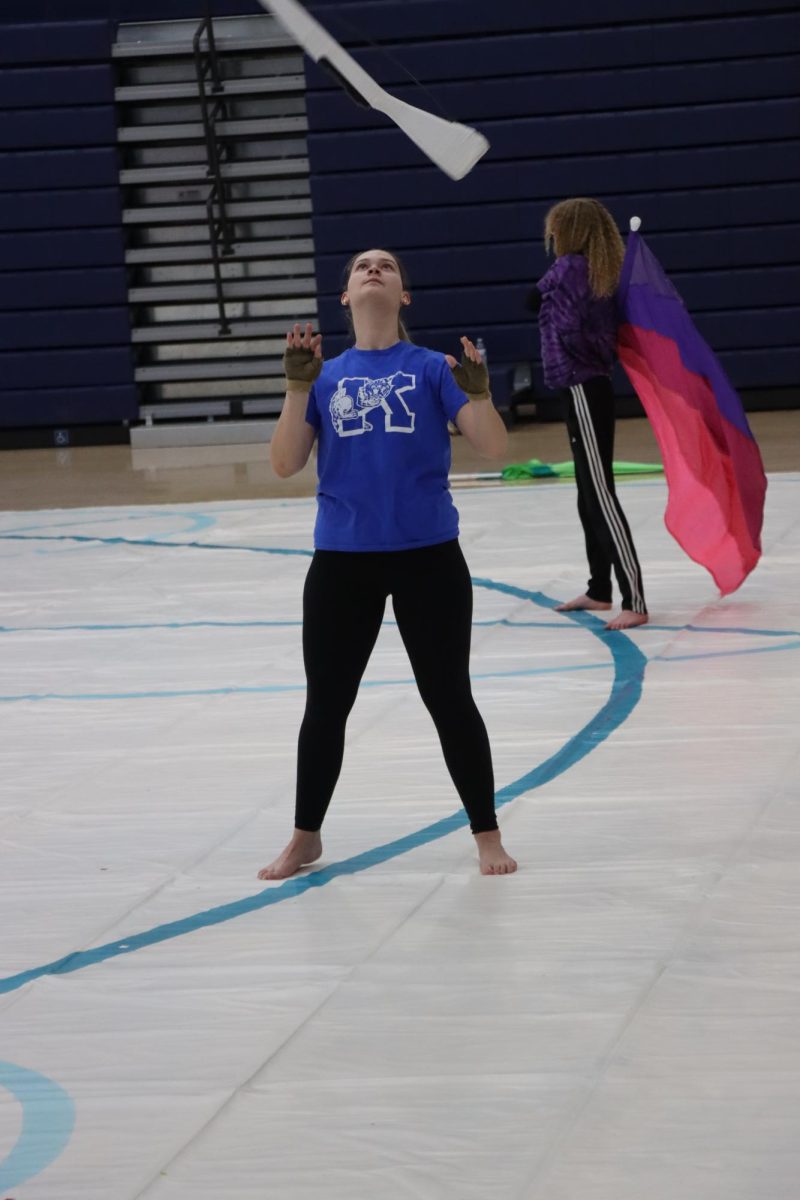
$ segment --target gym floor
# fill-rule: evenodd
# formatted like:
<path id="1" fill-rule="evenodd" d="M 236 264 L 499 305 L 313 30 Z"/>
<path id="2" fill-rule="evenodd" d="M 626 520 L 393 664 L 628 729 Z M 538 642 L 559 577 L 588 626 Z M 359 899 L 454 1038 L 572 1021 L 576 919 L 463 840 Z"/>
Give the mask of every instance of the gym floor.
<path id="1" fill-rule="evenodd" d="M 625 478 L 618 486 L 642 564 L 652 623 L 629 633 L 608 633 L 594 614 L 555 614 L 553 605 L 583 589 L 586 568 L 572 482 L 486 483 L 457 491 L 464 550 L 475 583 L 472 683 L 492 741 L 500 825 L 520 868 L 513 877 L 483 878 L 429 717 L 418 695 L 390 608 L 349 722 L 344 767 L 324 829 L 323 859 L 285 884 L 261 884 L 256 873 L 284 845 L 292 823 L 296 738 L 305 698 L 299 617 L 316 501 L 270 478 L 265 449 L 162 454 L 145 465 L 126 447 L 2 454 L 0 633 L 0 844 L 9 909 L 0 944 L 0 1196 L 32 1200 L 482 1200 L 796 1200 L 800 1175 L 800 953 L 800 821 L 798 810 L 800 483 L 796 413 L 753 417 L 769 473 L 762 561 L 738 592 L 724 599 L 664 530 L 664 478 Z M 531 425 L 513 433 L 509 461 L 565 459 L 564 428 Z M 617 458 L 657 459 L 645 424 L 621 420 Z M 485 469 L 454 439 L 455 471 Z M 313 471 L 294 484 L 312 490 Z"/>
<path id="2" fill-rule="evenodd" d="M 0 452 L 0 511 L 102 505 L 159 504 L 314 495 L 315 463 L 290 480 L 279 480 L 271 470 L 265 445 L 143 450 L 117 446 Z M 800 470 L 800 409 L 749 414 L 750 425 L 759 443 L 767 472 Z M 523 462 L 535 457 L 547 463 L 569 459 L 569 448 L 563 423 L 527 423 L 519 423 L 510 434 L 507 462 Z M 647 420 L 632 418 L 617 422 L 617 459 L 659 463 L 659 452 Z M 463 438 L 453 437 L 453 473 L 469 473 L 498 469 L 475 455 Z"/>

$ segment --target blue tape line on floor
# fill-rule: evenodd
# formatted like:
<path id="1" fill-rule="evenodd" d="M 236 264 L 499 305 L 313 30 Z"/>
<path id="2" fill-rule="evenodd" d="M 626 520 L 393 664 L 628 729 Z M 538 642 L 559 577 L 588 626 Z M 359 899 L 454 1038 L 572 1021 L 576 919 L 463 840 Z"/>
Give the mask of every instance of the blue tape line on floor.
<path id="1" fill-rule="evenodd" d="M 448 817 L 398 839 L 263 891 L 85 951 L 79 951 L 54 961 L 0 980 L 0 993 L 10 992 L 41 976 L 70 973 L 115 957 L 253 912 L 323 886 L 337 878 L 356 873 L 392 859 L 443 837 L 467 824 L 466 814 L 461 809 Z M 596 715 L 551 757 L 499 791 L 495 803 L 501 807 L 517 797 L 554 779 L 591 752 L 628 718 L 640 697 L 647 659 L 627 636 L 605 632 L 601 621 L 585 613 L 564 614 L 607 645 L 612 657 L 614 674 L 610 695 Z M 478 586 L 529 601 L 552 611 L 557 602 L 541 594 L 491 580 L 478 578 L 473 581 Z"/>
<path id="2" fill-rule="evenodd" d="M 0 1165 L 0 1188 L 7 1189 L 18 1185 L 41 1171 L 59 1156 L 69 1141 L 74 1126 L 75 1112 L 73 1101 L 61 1087 L 46 1076 L 8 1062 L 0 1062 L 0 1087 L 13 1095 L 22 1107 L 22 1127 L 16 1143 Z"/>
<path id="3" fill-rule="evenodd" d="M 122 955 L 245 915 L 320 888 L 334 880 L 374 867 L 450 834 L 468 824 L 463 810 L 393 841 L 254 894 L 89 950 L 73 953 L 55 961 L 0 980 L 0 993 L 9 993 L 42 976 L 71 973 Z M 642 682 L 647 660 L 627 636 L 605 632 L 602 622 L 586 613 L 566 614 L 567 618 L 587 629 L 610 649 L 615 674 L 610 695 L 596 715 L 554 755 L 496 793 L 498 808 L 557 777 L 599 746 L 629 716 L 641 696 Z M 24 1132 L 8 1158 L 0 1166 L 9 1187 L 41 1172 L 62 1150 L 71 1133 L 71 1100 L 53 1083 L 51 1097 L 64 1096 L 61 1121 L 52 1122 L 52 1100 L 41 1094 L 33 1112 L 29 1133 Z M 475 579 L 474 584 L 552 609 L 557 603 L 544 595 L 486 579 Z"/>

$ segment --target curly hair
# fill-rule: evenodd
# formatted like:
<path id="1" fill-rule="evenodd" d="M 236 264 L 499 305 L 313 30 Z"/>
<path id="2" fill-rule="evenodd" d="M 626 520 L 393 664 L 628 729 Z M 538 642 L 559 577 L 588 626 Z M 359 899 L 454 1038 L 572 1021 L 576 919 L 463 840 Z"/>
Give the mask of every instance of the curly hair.
<path id="1" fill-rule="evenodd" d="M 566 254 L 582 254 L 588 262 L 590 286 L 597 297 L 611 296 L 617 290 L 624 254 L 624 244 L 614 219 L 602 203 L 592 198 L 577 197 L 562 201 L 551 207 L 545 218 L 544 235 L 546 248 L 559 256 Z"/>

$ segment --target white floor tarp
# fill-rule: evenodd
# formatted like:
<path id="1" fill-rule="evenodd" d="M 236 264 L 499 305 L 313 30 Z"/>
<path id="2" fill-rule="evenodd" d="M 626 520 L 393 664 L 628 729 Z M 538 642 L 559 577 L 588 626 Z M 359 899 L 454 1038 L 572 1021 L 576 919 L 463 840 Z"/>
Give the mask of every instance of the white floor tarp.
<path id="1" fill-rule="evenodd" d="M 800 475 L 771 477 L 762 562 L 738 594 L 720 601 L 709 575 L 685 558 L 663 528 L 664 482 L 636 481 L 620 486 L 642 564 L 652 624 L 629 634 L 606 634 L 596 617 L 554 614 L 552 604 L 584 590 L 583 545 L 572 484 L 461 489 L 462 543 L 475 581 L 474 690 L 492 739 L 503 835 L 521 870 L 511 878 L 483 878 L 429 718 L 418 697 L 390 611 L 350 721 L 344 769 L 326 824 L 322 862 L 287 884 L 260 884 L 255 874 L 284 844 L 292 824 L 296 737 L 304 701 L 299 614 L 314 513 L 313 500 L 0 514 L 1 923 L 0 953 L 0 1196 L 21 1200 L 488 1200 L 797 1200 L 800 1172 L 800 675 Z"/>

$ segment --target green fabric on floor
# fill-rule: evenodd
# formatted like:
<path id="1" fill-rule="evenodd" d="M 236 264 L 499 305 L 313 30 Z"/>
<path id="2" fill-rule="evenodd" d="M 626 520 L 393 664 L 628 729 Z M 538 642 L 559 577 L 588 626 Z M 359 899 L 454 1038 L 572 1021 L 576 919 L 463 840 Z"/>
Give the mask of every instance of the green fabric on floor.
<path id="1" fill-rule="evenodd" d="M 502 478 L 509 480 L 544 477 L 575 478 L 574 461 L 546 464 L 535 458 L 525 463 L 509 465 L 502 470 Z M 653 463 L 615 462 L 613 466 L 614 476 L 663 473 L 662 464 Z"/>

